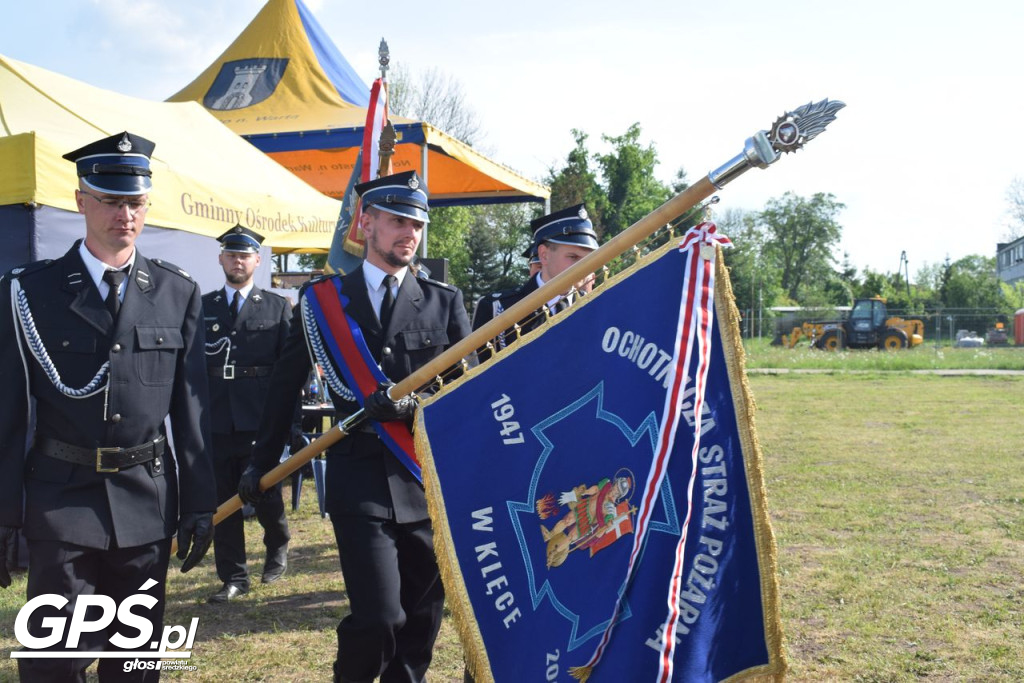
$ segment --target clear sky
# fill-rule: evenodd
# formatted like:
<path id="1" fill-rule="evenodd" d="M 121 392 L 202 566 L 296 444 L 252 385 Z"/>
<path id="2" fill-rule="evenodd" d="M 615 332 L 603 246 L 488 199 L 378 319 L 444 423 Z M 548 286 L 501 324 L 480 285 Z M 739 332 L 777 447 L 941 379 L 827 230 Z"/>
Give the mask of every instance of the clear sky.
<path id="1" fill-rule="evenodd" d="M 451 0 L 375 3 L 340 0 L 306 0 L 325 30 L 367 84 L 377 75 L 376 46 L 385 36 L 395 61 L 415 70 L 436 67 L 458 78 L 486 133 L 480 147 L 500 162 L 540 181 L 573 147 L 572 127 L 589 133 L 591 150 L 602 151 L 601 134 L 620 135 L 635 121 L 659 152 L 658 176 L 667 183 L 682 166 L 692 182 L 741 151 L 744 138 L 769 126 L 782 111 L 827 97 L 848 104 L 828 130 L 795 155 L 785 157 L 767 171 L 752 170 L 722 191 L 720 207 L 756 211 L 788 190 L 803 196 L 828 191 L 847 207 L 839 216 L 844 235 L 841 247 L 856 267 L 895 272 L 902 250 L 908 255 L 912 278 L 920 267 L 971 254 L 991 256 L 1008 231 L 1007 190 L 1014 178 L 1024 178 L 1024 95 L 1019 34 L 1024 25 L 1024 3 L 1019 0 L 860 0 L 853 2 L 730 0 L 697 3 L 690 0 L 520 0 L 510 3 Z M 262 0 L 37 0 L 9 8 L 0 29 L 0 53 L 109 89 L 160 101 L 190 82 L 232 42 L 264 4 Z"/>

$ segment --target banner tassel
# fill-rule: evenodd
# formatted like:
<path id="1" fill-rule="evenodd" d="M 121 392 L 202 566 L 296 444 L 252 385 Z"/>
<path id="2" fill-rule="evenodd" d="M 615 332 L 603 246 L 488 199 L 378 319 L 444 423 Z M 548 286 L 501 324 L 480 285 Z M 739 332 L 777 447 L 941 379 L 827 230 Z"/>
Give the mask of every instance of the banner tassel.
<path id="1" fill-rule="evenodd" d="M 570 667 L 569 670 L 570 675 L 584 683 L 588 680 L 592 673 L 594 667 L 588 666 L 580 666 L 578 667 Z"/>

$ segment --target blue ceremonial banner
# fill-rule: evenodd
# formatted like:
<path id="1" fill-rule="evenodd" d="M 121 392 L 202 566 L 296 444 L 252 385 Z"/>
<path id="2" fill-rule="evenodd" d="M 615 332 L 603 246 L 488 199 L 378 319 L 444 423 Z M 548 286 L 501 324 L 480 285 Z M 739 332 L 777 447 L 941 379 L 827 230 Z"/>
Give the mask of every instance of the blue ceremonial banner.
<path id="1" fill-rule="evenodd" d="M 592 682 L 738 680 L 754 676 L 780 680 L 785 670 L 779 613 L 774 540 L 767 515 L 760 456 L 742 364 L 742 348 L 726 272 L 712 243 L 704 243 L 699 252 L 667 245 L 650 256 L 427 401 L 417 413 L 416 441 L 435 529 L 438 558 L 469 666 L 478 681 L 573 681 L 574 677 Z M 691 312 L 708 323 L 703 342 L 680 345 L 682 322 Z M 701 311 L 696 270 L 688 279 L 690 258 L 707 270 L 702 290 L 715 300 Z"/>

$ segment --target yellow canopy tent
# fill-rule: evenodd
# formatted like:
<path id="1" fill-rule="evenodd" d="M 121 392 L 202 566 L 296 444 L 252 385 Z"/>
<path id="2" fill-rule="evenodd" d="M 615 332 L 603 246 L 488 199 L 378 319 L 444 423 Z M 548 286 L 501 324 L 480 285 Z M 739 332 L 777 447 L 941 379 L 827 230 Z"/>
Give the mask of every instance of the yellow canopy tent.
<path id="1" fill-rule="evenodd" d="M 126 129 L 156 142 L 152 166 L 154 189 L 146 224 L 215 237 L 239 222 L 266 236 L 265 246 L 286 250 L 328 249 L 340 210 L 340 203 L 316 191 L 228 131 L 195 103 L 174 104 L 142 100 L 101 89 L 0 55 L 0 205 L 37 204 L 76 212 L 73 190 L 78 185 L 74 165 L 62 159 L 61 154 L 100 138 Z"/>
<path id="2" fill-rule="evenodd" d="M 333 197 L 343 197 L 362 137 L 369 91 L 331 41 L 301 0 L 270 0 L 249 25 L 212 65 L 168 101 L 194 101 L 202 103 L 217 119 L 316 188 Z M 543 201 L 550 196 L 550 190 L 493 161 L 427 123 L 392 116 L 399 138 L 393 162 L 395 171 L 417 169 L 427 180 L 433 206 L 533 201 Z"/>

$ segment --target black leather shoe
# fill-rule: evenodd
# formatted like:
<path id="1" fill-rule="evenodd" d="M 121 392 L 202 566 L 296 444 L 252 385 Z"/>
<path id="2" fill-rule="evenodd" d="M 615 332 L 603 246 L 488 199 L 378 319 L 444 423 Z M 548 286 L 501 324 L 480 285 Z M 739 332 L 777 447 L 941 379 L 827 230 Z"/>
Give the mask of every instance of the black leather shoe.
<path id="1" fill-rule="evenodd" d="M 262 583 L 267 584 L 277 581 L 283 577 L 287 570 L 287 544 L 276 549 L 268 549 L 261 579 Z"/>
<path id="2" fill-rule="evenodd" d="M 207 602 L 214 604 L 226 603 L 247 593 L 248 589 L 237 584 L 226 583 L 218 592 L 208 598 Z"/>

